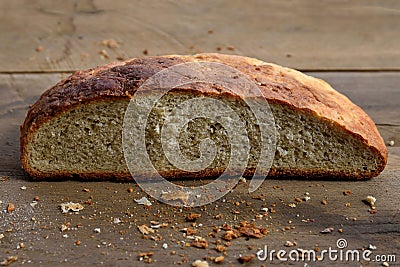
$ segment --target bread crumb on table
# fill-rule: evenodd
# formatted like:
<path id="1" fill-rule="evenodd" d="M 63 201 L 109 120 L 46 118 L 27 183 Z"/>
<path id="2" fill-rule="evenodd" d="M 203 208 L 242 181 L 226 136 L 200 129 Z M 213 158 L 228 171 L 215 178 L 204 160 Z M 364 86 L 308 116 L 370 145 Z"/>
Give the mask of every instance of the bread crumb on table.
<path id="1" fill-rule="evenodd" d="M 110 58 L 106 50 L 103 49 L 99 51 L 99 54 L 105 58 L 108 59 Z"/>
<path id="2" fill-rule="evenodd" d="M 14 256 L 9 256 L 5 258 L 4 259 L 4 260 L 0 262 L 0 266 L 8 266 L 12 263 L 16 262 L 18 260 L 18 256 L 16 255 Z"/>
<path id="3" fill-rule="evenodd" d="M 246 263 L 254 259 L 255 257 L 255 255 L 254 254 L 250 254 L 248 255 L 244 255 L 238 258 L 238 261 L 242 264 Z"/>
<path id="4" fill-rule="evenodd" d="M 368 195 L 370 196 L 367 196 L 364 200 L 363 198 L 363 202 L 370 206 L 373 209 L 375 209 L 375 205 L 376 199 L 375 197 Z"/>
<path id="5" fill-rule="evenodd" d="M 11 212 L 15 211 L 15 207 L 13 203 L 8 203 L 7 209 L 7 213 L 13 213 Z"/>
<path id="6" fill-rule="evenodd" d="M 41 45 L 37 46 L 35 50 L 37 50 L 35 51 L 39 53 L 42 52 L 44 48 L 42 47 L 44 46 L 39 46 Z"/>
<path id="7" fill-rule="evenodd" d="M 199 260 L 195 260 L 197 261 L 192 262 L 192 266 L 195 267 L 209 267 L 209 266 L 208 262 Z"/>
<path id="8" fill-rule="evenodd" d="M 106 39 L 107 40 L 104 40 L 100 43 L 104 46 L 107 46 L 108 48 L 113 49 L 117 48 L 119 46 L 118 42 L 113 39 Z"/>
<path id="9" fill-rule="evenodd" d="M 84 208 L 80 203 L 68 202 L 67 203 L 63 203 L 58 206 L 62 209 L 62 213 L 67 213 L 69 211 L 78 212 L 84 209 Z"/>

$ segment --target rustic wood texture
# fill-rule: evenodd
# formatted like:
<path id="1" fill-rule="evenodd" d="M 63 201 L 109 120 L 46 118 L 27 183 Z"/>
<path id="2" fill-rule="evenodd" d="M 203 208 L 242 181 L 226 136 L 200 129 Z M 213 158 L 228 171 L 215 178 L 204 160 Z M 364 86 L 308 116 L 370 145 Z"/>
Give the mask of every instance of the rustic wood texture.
<path id="1" fill-rule="evenodd" d="M 174 265 L 183 260 L 186 267 L 196 259 L 225 255 L 224 266 L 240 265 L 236 258 L 243 254 L 253 254 L 266 245 L 270 249 L 290 251 L 291 247 L 284 247 L 285 241 L 298 242 L 297 248 L 307 249 L 335 247 L 338 238 L 346 238 L 350 249 L 362 249 L 371 244 L 378 247 L 374 254 L 396 254 L 400 248 L 399 214 L 400 164 L 398 106 L 400 95 L 396 87 L 400 74 L 395 72 L 353 72 L 349 73 L 335 72 L 310 72 L 312 76 L 323 78 L 366 110 L 376 122 L 386 141 L 395 140 L 395 147 L 389 147 L 389 163 L 384 172 L 375 179 L 358 182 L 340 181 L 266 180 L 260 189 L 251 194 L 247 194 L 248 184 L 241 184 L 225 197 L 226 202 L 218 201 L 206 207 L 182 210 L 155 201 L 148 210 L 133 202 L 146 194 L 134 184 L 120 184 L 110 182 L 88 183 L 66 181 L 54 183 L 30 181 L 20 167 L 19 156 L 19 126 L 23 120 L 29 104 L 33 103 L 46 88 L 68 75 L 64 73 L 42 74 L 0 74 L 0 149 L 0 175 L 10 177 L 7 181 L 1 182 L 0 231 L 5 237 L 0 240 L 0 259 L 12 255 L 19 255 L 18 264 L 29 263 L 36 265 L 92 265 L 101 263 L 105 266 L 148 265 L 136 259 L 140 252 L 154 251 L 154 265 Z M 270 208 L 275 202 L 276 211 L 254 221 L 256 225 L 267 227 L 269 233 L 260 239 L 242 237 L 232 241 L 226 255 L 215 251 L 215 242 L 223 236 L 224 231 L 216 233 L 216 238 L 208 237 L 214 228 L 225 223 L 237 225 L 242 221 L 252 221 L 264 205 Z M 183 216 L 190 212 L 202 213 L 202 217 L 197 222 L 197 235 L 205 237 L 210 246 L 207 250 L 184 246 L 192 241 L 183 236 L 182 229 L 192 225 Z M 143 224 L 150 225 L 151 220 L 170 223 L 167 228 L 159 229 L 157 233 L 163 237 L 159 242 L 143 238 L 136 227 Z M 91 198 L 92 203 L 79 214 L 62 214 L 58 207 L 60 203 L 71 201 L 84 203 Z M 370 194 L 377 198 L 377 214 L 370 214 L 367 206 L 361 200 Z M 306 191 L 311 196 L 310 201 L 298 203 L 295 208 L 289 207 L 289 203 L 296 203 L 295 198 L 304 198 Z M 5 212 L 10 201 L 17 209 L 11 215 Z M 328 227 L 334 227 L 334 233 L 324 235 L 319 232 Z M 61 224 L 68 224 L 74 229 L 64 232 L 60 231 Z M 35 208 L 29 206 L 36 195 L 41 199 Z M 323 261 L 324 266 L 337 266 L 338 262 Z M 264 263 L 255 259 L 247 265 L 258 266 Z M 251 198 L 264 193 L 264 201 Z M 189 185 L 198 185 L 203 181 L 188 181 Z M 119 218 L 123 223 L 113 224 L 114 218 Z M 24 242 L 25 248 L 21 249 L 15 247 Z M 94 233 L 94 228 L 100 228 L 102 233 Z M 349 189 L 351 194 L 346 196 L 342 193 Z M 327 205 L 320 204 L 323 199 L 327 199 Z M 129 187 L 134 188 L 132 193 L 126 192 Z M 169 244 L 167 249 L 161 248 L 164 243 Z M 349 266 L 360 266 L 355 261 Z M 220 213 L 222 219 L 214 219 Z M 280 263 L 275 257 L 273 264 Z M 21 190 L 21 186 L 26 186 L 27 190 Z M 84 187 L 91 192 L 83 192 Z M 172 251 L 176 251 L 176 255 L 171 255 Z M 342 234 L 337 229 L 344 229 Z M 76 246 L 78 240 L 82 243 Z"/>
<path id="2" fill-rule="evenodd" d="M 400 2 L 395 0 L 377 1 L 324 1 L 310 0 L 288 1 L 257 0 L 252 1 L 228 0 L 210 1 L 162 1 L 82 0 L 76 1 L 17 0 L 13 1 L 0 1 L 0 256 L 0 263 L 8 256 L 18 256 L 18 260 L 10 266 L 48 266 L 170 266 L 180 264 L 189 267 L 194 260 L 225 255 L 221 266 L 241 266 L 237 259 L 243 254 L 253 254 L 267 245 L 269 250 L 314 249 L 336 248 L 336 242 L 340 237 L 347 240 L 349 249 L 363 250 L 370 245 L 377 246 L 371 256 L 396 254 L 397 262 L 389 262 L 392 267 L 400 264 L 400 89 Z M 23 171 L 19 159 L 19 129 L 28 108 L 44 90 L 75 70 L 92 67 L 113 61 L 144 55 L 145 50 L 150 55 L 219 52 L 250 56 L 302 70 L 308 70 L 310 75 L 323 78 L 365 110 L 374 120 L 387 144 L 394 140 L 394 146 L 389 148 L 389 159 L 387 167 L 379 177 L 367 181 L 285 180 L 266 180 L 260 189 L 253 193 L 248 194 L 248 182 L 239 185 L 222 199 L 203 207 L 182 210 L 150 199 L 153 205 L 147 209 L 133 201 L 147 195 L 137 185 L 128 183 L 63 181 L 55 183 L 31 181 Z M 269 234 L 259 239 L 241 237 L 232 241 L 225 254 L 214 249 L 225 231 L 215 232 L 216 238 L 210 236 L 214 229 L 225 223 L 234 225 L 253 221 L 258 226 L 267 227 Z M 168 223 L 168 227 L 156 230 L 162 240 L 153 241 L 149 234 L 145 239 L 136 227 L 143 224 L 150 225 L 151 220 Z M 182 230 L 185 226 L 198 229 L 196 235 L 205 237 L 209 245 L 208 249 L 185 247 L 192 241 L 184 236 Z M 324 260 L 323 262 L 308 262 L 309 266 L 379 266 L 376 262 L 345 262 Z M 69 201 L 82 203 L 85 209 L 78 214 L 62 214 L 57 205 Z M 281 262 L 275 257 L 273 262 L 254 259 L 245 266 L 293 265 L 303 266 L 304 262 Z M 377 198 L 377 213 L 373 214 L 362 200 L 369 194 Z M 138 253 L 154 251 L 152 265 L 137 260 Z M 190 212 L 202 213 L 194 226 L 183 217 Z M 262 207 L 275 208 L 262 217 L 256 217 Z M 303 198 L 308 191 L 311 200 L 297 203 L 295 198 Z M 184 181 L 185 185 L 197 185 L 210 181 Z M 296 247 L 284 247 L 285 241 L 298 242 Z M 71 229 L 61 233 L 61 224 L 70 224 Z M 335 228 L 332 233 L 323 234 L 319 232 L 329 227 Z M 8 203 L 14 203 L 15 211 L 7 213 Z M 36 207 L 30 205 L 37 195 L 39 199 Z M 263 193 L 262 200 L 252 198 Z M 114 218 L 119 218 L 122 222 L 114 224 Z M 95 233 L 94 228 L 100 228 L 102 233 Z M 217 265 L 208 258 L 210 266 Z M 104 42 L 111 39 L 118 44 Z M 161 247 L 165 242 L 169 248 Z M 351 194 L 343 195 L 349 189 Z"/>
<path id="3" fill-rule="evenodd" d="M 216 52 L 220 48 L 221 52 L 253 56 L 263 60 L 303 70 L 362 69 L 373 69 L 400 70 L 400 1 L 318 1 L 314 0 L 288 1 L 257 0 L 244 2 L 240 0 L 198 1 L 193 0 L 183 1 L 121 1 L 93 0 L 71 1 L 58 0 L 52 1 L 0 1 L 0 52 L 0 72 L 70 71 L 100 65 L 112 60 L 140 56 L 146 48 L 150 55 L 195 53 L 196 52 Z M 110 48 L 101 44 L 103 40 L 113 39 L 118 42 L 118 47 Z M 107 54 L 99 55 L 100 50 L 104 50 Z"/>

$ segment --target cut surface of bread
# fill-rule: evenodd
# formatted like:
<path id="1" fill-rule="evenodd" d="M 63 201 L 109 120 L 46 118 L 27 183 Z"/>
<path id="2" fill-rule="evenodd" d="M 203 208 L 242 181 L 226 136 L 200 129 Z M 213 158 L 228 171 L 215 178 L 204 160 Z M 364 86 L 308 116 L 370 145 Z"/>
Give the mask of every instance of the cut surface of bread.
<path id="1" fill-rule="evenodd" d="M 151 76 L 164 68 L 187 62 L 206 61 L 222 63 L 239 70 L 258 86 L 267 100 L 274 118 L 276 139 L 276 145 L 271 168 L 262 171 L 272 177 L 329 177 L 359 179 L 377 176 L 385 167 L 387 159 L 387 149 L 372 120 L 358 107 L 323 81 L 305 75 L 297 71 L 245 57 L 216 54 L 200 54 L 192 56 L 170 56 L 141 58 L 78 72 L 46 91 L 31 108 L 21 129 L 21 159 L 24 169 L 34 178 L 52 180 L 60 177 L 98 180 L 102 179 L 133 180 L 124 159 L 122 134 L 124 118 L 129 102 L 137 89 Z M 154 168 L 165 177 L 176 178 L 218 176 L 224 171 L 230 159 L 232 145 L 224 127 L 217 121 L 205 118 L 197 118 L 180 129 L 179 144 L 182 154 L 191 161 L 200 157 L 200 143 L 206 138 L 212 140 L 218 149 L 212 162 L 201 171 L 190 172 L 179 169 L 170 162 L 163 151 L 160 129 L 173 108 L 188 99 L 203 97 L 219 100 L 231 107 L 245 124 L 250 147 L 249 151 L 244 150 L 238 157 L 248 160 L 244 175 L 252 175 L 257 165 L 260 153 L 258 126 L 246 104 L 241 98 L 241 92 L 233 94 L 223 90 L 216 90 L 210 86 L 203 86 L 199 91 L 189 87 L 178 88 L 163 96 L 151 112 L 146 124 L 146 148 Z M 139 164 L 146 159 L 137 158 Z"/>

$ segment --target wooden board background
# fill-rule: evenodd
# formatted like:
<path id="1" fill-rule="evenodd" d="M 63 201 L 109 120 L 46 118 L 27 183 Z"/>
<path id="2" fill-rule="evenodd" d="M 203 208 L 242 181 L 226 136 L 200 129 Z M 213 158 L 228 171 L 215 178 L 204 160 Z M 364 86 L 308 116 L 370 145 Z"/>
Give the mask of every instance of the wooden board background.
<path id="1" fill-rule="evenodd" d="M 270 234 L 260 239 L 233 239 L 222 266 L 239 266 L 238 257 L 243 254 L 253 254 L 265 245 L 272 249 L 290 250 L 283 245 L 288 240 L 298 242 L 298 248 L 306 249 L 335 247 L 338 238 L 346 238 L 350 249 L 364 249 L 371 244 L 377 247 L 373 254 L 397 254 L 397 262 L 390 262 L 390 266 L 400 265 L 400 195 L 400 72 L 400 1 L 324 1 L 310 0 L 288 1 L 240 1 L 236 0 L 204 1 L 111 1 L 83 0 L 79 1 L 17 0 L 0 2 L 0 176 L 10 178 L 0 182 L 0 237 L 0 263 L 5 257 L 17 255 L 20 259 L 11 265 L 50 266 L 60 265 L 67 266 L 150 266 L 137 260 L 137 255 L 144 251 L 153 251 L 154 266 L 171 266 L 182 262 L 183 266 L 188 266 L 196 259 L 221 255 L 214 250 L 214 242 L 222 236 L 219 232 L 216 238 L 207 237 L 214 227 L 226 222 L 233 225 L 246 220 L 268 228 Z M 147 210 L 133 201 L 145 195 L 136 185 L 109 182 L 89 183 L 66 181 L 54 183 L 30 181 L 22 169 L 19 160 L 19 129 L 28 108 L 46 88 L 78 69 L 93 67 L 123 58 L 142 56 L 146 48 L 150 55 L 219 52 L 251 56 L 301 70 L 327 81 L 361 107 L 372 117 L 386 142 L 394 141 L 394 146 L 389 148 L 389 162 L 384 172 L 376 179 L 356 182 L 342 181 L 266 180 L 260 189 L 251 195 L 247 191 L 248 184 L 242 184 L 221 200 L 207 206 L 190 210 L 203 214 L 196 224 L 198 235 L 208 238 L 209 249 L 198 249 L 183 246 L 182 228 L 191 226 L 183 217 L 189 210 L 181 210 L 156 202 Z M 142 238 L 137 229 L 138 225 L 149 224 L 152 219 L 170 223 L 167 228 L 158 230 L 163 239 L 158 242 Z M 93 201 L 79 214 L 62 214 L 57 207 L 61 202 L 71 201 L 84 203 L 91 195 Z M 310 262 L 308 266 L 380 266 L 377 262 L 324 262 Z M 366 205 L 361 200 L 368 195 L 377 197 L 377 214 L 370 214 Z M 247 266 L 274 265 L 303 266 L 303 262 L 260 262 L 255 259 Z M 260 219 L 255 219 L 263 204 L 269 207 L 276 202 L 276 212 Z M 295 209 L 288 206 L 297 197 L 303 197 L 305 192 L 309 192 L 312 200 L 298 204 Z M 59 229 L 61 224 L 69 223 L 78 228 L 62 233 Z M 115 49 L 101 44 L 106 39 L 114 39 L 119 44 Z M 5 212 L 8 202 L 15 203 L 16 210 L 10 214 Z M 334 233 L 324 235 L 319 232 L 327 227 L 334 227 Z M 35 196 L 41 197 L 38 205 L 34 208 L 29 205 Z M 266 194 L 263 201 L 251 198 L 262 193 Z M 352 195 L 343 196 L 343 190 L 352 190 Z M 123 221 L 119 224 L 112 223 L 115 216 Z M 99 54 L 100 49 L 106 51 L 108 58 Z M 92 231 L 97 227 L 102 228 L 99 235 Z M 322 199 L 327 199 L 328 205 L 321 205 Z M 219 220 L 214 218 L 219 212 L 223 217 Z M 135 188 L 131 194 L 126 191 L 129 187 Z M 16 249 L 21 242 L 26 247 Z M 162 248 L 163 243 L 169 244 L 167 249 Z M 195 185 L 203 181 L 190 181 Z M 91 192 L 82 192 L 85 187 Z M 74 244 L 78 239 L 82 245 Z"/>
<path id="2" fill-rule="evenodd" d="M 118 57 L 126 58 L 140 56 L 146 48 L 151 55 L 170 54 L 182 54 L 198 52 L 216 52 L 219 47 L 221 52 L 245 55 L 303 70 L 349 70 L 354 69 L 371 70 L 400 70 L 400 32 L 400 1 L 385 1 L 358 0 L 350 1 L 324 1 L 310 0 L 288 1 L 253 0 L 245 3 L 240 0 L 198 1 L 194 0 L 174 1 L 150 0 L 146 1 L 98 0 L 64 1 L 16 0 L 18 1 L 1 1 L 0 6 L 0 31 L 1 35 L 0 52 L 0 72 L 40 72 L 67 71 L 100 65 L 106 62 L 99 54 L 100 50 L 105 49 L 113 61 Z M 112 38 L 121 43 L 117 50 L 101 46 L 102 41 Z M 34 50 L 41 45 L 43 50 L 40 54 Z"/>

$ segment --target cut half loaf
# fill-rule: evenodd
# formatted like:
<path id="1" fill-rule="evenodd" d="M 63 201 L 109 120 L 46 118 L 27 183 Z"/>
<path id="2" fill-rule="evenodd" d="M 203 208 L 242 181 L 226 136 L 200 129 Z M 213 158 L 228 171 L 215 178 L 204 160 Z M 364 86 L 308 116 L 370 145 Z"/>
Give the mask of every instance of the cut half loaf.
<path id="1" fill-rule="evenodd" d="M 77 72 L 46 91 L 30 109 L 21 130 L 21 159 L 23 167 L 31 176 L 38 179 L 79 178 L 93 180 L 112 179 L 129 181 L 133 179 L 126 165 L 122 145 L 122 127 L 127 106 L 134 93 L 149 77 L 166 68 L 182 63 L 204 61 L 222 63 L 240 71 L 256 84 L 267 100 L 274 117 L 277 137 L 275 154 L 271 169 L 264 171 L 274 177 L 329 177 L 358 179 L 376 177 L 386 166 L 388 151 L 374 123 L 366 113 L 347 98 L 333 89 L 326 82 L 303 74 L 297 71 L 247 57 L 217 54 L 199 54 L 192 56 L 180 56 L 176 55 L 139 58 Z M 228 91 L 214 88 L 208 85 L 199 85 L 196 89 L 188 87 L 177 88 L 163 97 L 147 122 L 146 135 L 154 140 L 146 144 L 155 169 L 164 176 L 180 178 L 189 177 L 210 177 L 219 175 L 225 168 L 230 154 L 230 144 L 221 125 L 209 120 L 196 120 L 182 131 L 179 145 L 183 154 L 192 160 L 199 157 L 199 144 L 202 138 L 211 138 L 219 149 L 212 163 L 204 170 L 193 173 L 181 170 L 173 165 L 164 154 L 159 141 L 159 128 L 173 106 L 189 98 L 200 95 L 224 101 L 230 105 L 245 122 L 251 148 L 245 175 L 252 175 L 260 154 L 255 122 L 245 114 L 246 106 L 241 99 L 240 91 L 236 95 Z"/>

